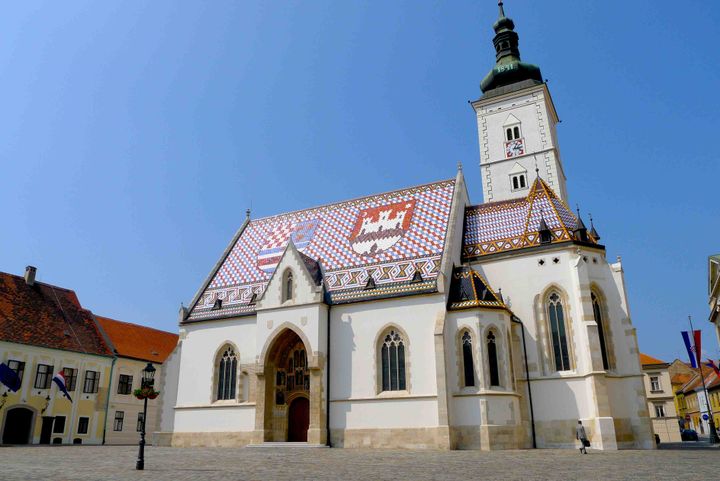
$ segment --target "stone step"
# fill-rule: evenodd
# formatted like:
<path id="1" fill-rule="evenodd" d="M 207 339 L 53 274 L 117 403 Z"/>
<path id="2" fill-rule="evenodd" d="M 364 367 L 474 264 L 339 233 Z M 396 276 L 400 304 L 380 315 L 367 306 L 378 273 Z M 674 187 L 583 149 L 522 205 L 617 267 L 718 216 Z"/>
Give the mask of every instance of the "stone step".
<path id="1" fill-rule="evenodd" d="M 305 442 L 264 442 L 259 444 L 250 444 L 245 447 L 250 448 L 328 448 L 328 446 L 319 444 L 312 444 Z"/>

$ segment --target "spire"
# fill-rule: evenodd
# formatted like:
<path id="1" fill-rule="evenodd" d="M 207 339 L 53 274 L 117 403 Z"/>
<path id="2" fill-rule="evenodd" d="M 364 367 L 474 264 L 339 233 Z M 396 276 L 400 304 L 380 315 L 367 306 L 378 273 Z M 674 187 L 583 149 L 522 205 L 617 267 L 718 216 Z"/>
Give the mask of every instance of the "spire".
<path id="1" fill-rule="evenodd" d="M 579 206 L 576 206 L 577 216 L 577 224 L 573 232 L 575 239 L 581 241 L 586 242 L 589 240 L 587 236 L 587 229 L 584 223 L 581 218 L 580 213 Z"/>
<path id="2" fill-rule="evenodd" d="M 594 241 L 599 241 L 601 237 L 597 231 L 594 226 L 593 219 L 592 215 L 589 212 L 589 217 L 591 222 L 591 226 L 590 235 L 596 240 Z"/>
<path id="3" fill-rule="evenodd" d="M 520 62 L 519 41 L 518 34 L 514 31 L 515 25 L 512 19 L 506 16 L 504 11 L 503 2 L 498 2 L 499 16 L 493 27 L 495 34 L 493 41 L 496 53 L 496 65 L 482 81 L 480 86 L 483 93 L 496 88 L 529 80 L 534 84 L 539 84 L 543 82 L 539 67 L 531 64 Z"/>

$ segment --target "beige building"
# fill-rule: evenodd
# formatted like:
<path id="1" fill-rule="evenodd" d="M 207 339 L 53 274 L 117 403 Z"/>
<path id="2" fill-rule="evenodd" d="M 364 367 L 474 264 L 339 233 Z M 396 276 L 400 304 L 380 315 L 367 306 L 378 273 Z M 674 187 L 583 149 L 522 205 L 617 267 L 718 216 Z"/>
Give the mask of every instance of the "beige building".
<path id="1" fill-rule="evenodd" d="M 95 316 L 101 330 L 117 356 L 112 369 L 105 440 L 106 444 L 134 444 L 138 442 L 143 412 L 143 401 L 138 399 L 133 395 L 133 391 L 140 388 L 144 369 L 150 361 L 156 369 L 155 380 L 155 389 L 162 392 L 163 388 L 159 385 L 162 374 L 162 364 L 175 347 L 178 339 L 178 335 L 142 326 L 99 316 Z M 152 433 L 158 430 L 160 398 L 148 401 L 146 432 Z"/>
<path id="2" fill-rule="evenodd" d="M 83 309 L 74 291 L 35 280 L 36 268 L 28 266 L 24 277 L 0 272 L 0 363 L 5 374 L 0 377 L 0 444 L 102 444 L 108 381 L 113 357 L 112 352 L 98 331 L 90 311 Z M 71 401 L 64 396 L 52 379 L 56 374 L 63 374 Z"/>
<path id="3" fill-rule="evenodd" d="M 654 434 L 659 437 L 660 442 L 680 442 L 681 440 L 678 415 L 676 409 L 674 394 L 669 370 L 670 364 L 642 353 L 640 357 L 644 378 L 645 388 L 648 402 L 648 406 Z"/>

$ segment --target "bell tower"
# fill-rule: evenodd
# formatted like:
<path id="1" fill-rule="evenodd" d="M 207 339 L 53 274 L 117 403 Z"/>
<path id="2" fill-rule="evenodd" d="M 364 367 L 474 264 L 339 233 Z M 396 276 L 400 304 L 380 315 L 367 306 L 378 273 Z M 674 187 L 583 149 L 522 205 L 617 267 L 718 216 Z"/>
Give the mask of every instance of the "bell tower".
<path id="1" fill-rule="evenodd" d="M 496 56 L 496 64 L 480 83 L 482 96 L 471 104 L 476 112 L 480 147 L 480 163 L 484 201 L 492 202 L 528 196 L 530 186 L 536 175 L 540 175 L 563 201 L 567 201 L 566 179 L 561 162 L 557 138 L 556 125 L 559 121 L 547 85 L 543 80 L 539 66 L 520 61 L 519 40 L 513 20 L 505 16 L 502 0 L 499 5 L 499 17 L 493 26 L 495 33 L 493 40 Z"/>

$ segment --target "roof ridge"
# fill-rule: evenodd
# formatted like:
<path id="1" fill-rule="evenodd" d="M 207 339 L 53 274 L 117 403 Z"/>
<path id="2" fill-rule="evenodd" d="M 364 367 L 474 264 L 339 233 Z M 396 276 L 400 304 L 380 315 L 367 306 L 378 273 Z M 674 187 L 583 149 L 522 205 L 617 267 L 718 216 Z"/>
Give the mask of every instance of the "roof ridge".
<path id="1" fill-rule="evenodd" d="M 121 324 L 124 324 L 142 328 L 156 331 L 162 333 L 173 335 L 178 335 L 174 333 L 153 327 L 152 327 L 141 324 L 134 323 L 126 321 L 122 321 L 97 314 L 93 312 L 92 314 L 97 318 L 102 319 Z M 90 312 L 92 311 L 87 311 Z"/>
<path id="2" fill-rule="evenodd" d="M 297 210 L 284 212 L 255 219 L 252 219 L 251 222 L 257 222 L 266 220 L 320 209 L 347 203 L 359 201 L 385 195 L 394 194 L 405 191 L 425 187 L 433 186 L 445 183 L 454 183 L 456 179 L 455 178 L 451 178 L 407 187 L 358 197 L 343 200 Z"/>
<path id="3" fill-rule="evenodd" d="M 77 294 L 73 289 L 66 288 L 45 282 L 35 280 L 34 285 L 40 285 L 60 290 L 67 292 L 71 292 Z M 9 276 L 15 278 L 24 282 L 25 280 L 24 276 L 14 274 L 6 272 L 0 271 L 0 275 L 4 275 Z"/>

